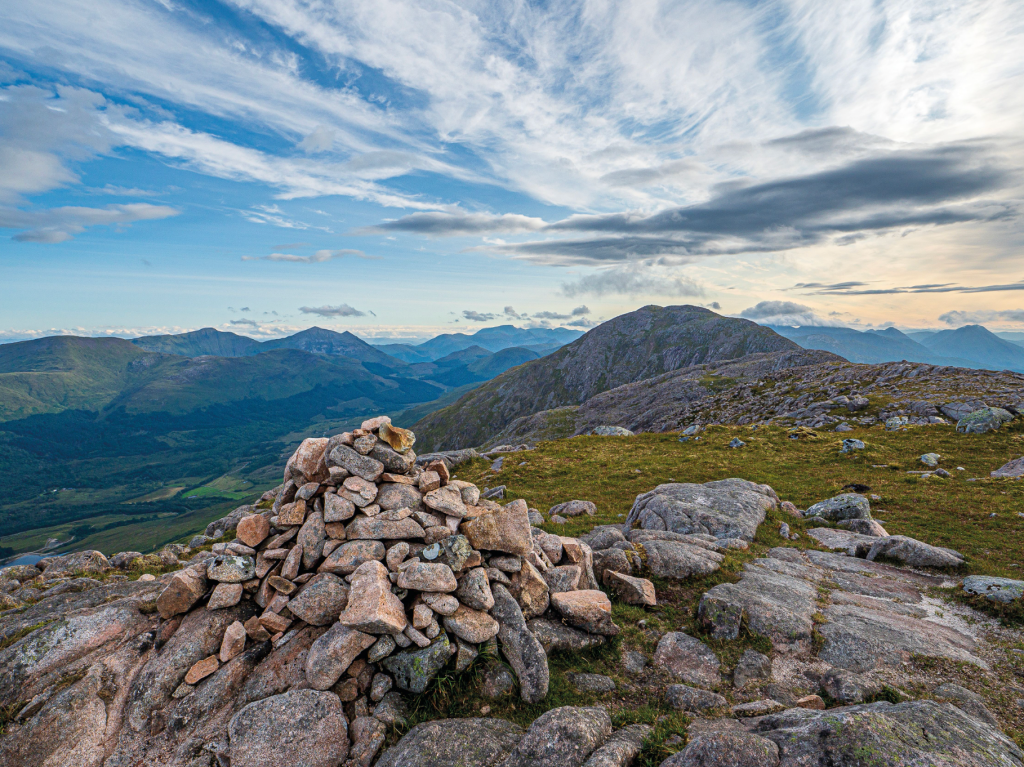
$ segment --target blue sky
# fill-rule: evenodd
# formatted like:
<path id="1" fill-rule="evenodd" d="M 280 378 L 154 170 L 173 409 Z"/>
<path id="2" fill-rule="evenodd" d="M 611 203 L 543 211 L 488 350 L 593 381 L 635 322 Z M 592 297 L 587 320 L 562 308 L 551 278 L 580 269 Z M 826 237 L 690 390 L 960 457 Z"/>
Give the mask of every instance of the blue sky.
<path id="1" fill-rule="evenodd" d="M 215 327 L 267 338 L 317 324 L 376 338 L 411 338 L 502 323 L 586 326 L 648 303 L 695 303 L 763 321 L 940 328 L 978 321 L 1005 330 L 1024 327 L 1024 239 L 1020 222 L 1024 83 L 1024 20 L 1012 0 L 963 3 L 904 0 L 749 2 L 449 2 L 242 0 L 220 3 L 171 0 L 6 0 L 0 17 L 0 341 L 64 332 L 129 335 Z"/>

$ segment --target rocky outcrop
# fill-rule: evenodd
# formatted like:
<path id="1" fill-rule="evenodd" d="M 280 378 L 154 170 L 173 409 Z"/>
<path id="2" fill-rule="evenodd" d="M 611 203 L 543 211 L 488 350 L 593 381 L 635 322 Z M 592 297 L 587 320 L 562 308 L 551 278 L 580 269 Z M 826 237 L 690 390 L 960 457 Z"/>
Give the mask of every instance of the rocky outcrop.
<path id="1" fill-rule="evenodd" d="M 739 538 L 750 542 L 768 511 L 778 507 L 778 497 L 770 487 L 739 479 L 727 479 L 706 483 L 702 485 L 686 483 L 660 485 L 653 490 L 637 497 L 626 520 L 627 526 L 637 522 L 641 529 L 666 531 L 683 534 L 706 534 L 718 539 Z"/>
<path id="2" fill-rule="evenodd" d="M 575 341 L 549 355 L 506 372 L 461 398 L 454 404 L 429 415 L 414 426 L 428 448 L 438 450 L 482 444 L 516 418 L 566 405 L 578 405 L 603 391 L 693 365 L 739 358 L 753 353 L 798 350 L 798 346 L 767 328 L 745 320 L 723 317 L 703 308 L 691 306 L 648 306 L 605 322 Z M 620 423 L 613 418 L 602 423 Z"/>
<path id="3" fill-rule="evenodd" d="M 289 461 L 270 510 L 245 508 L 231 520 L 239 537 L 179 563 L 185 547 L 166 552 L 182 568 L 150 581 L 130 581 L 96 551 L 42 561 L 42 566 L 11 570 L 17 594 L 37 585 L 40 602 L 0 616 L 0 638 L 11 644 L 0 652 L 0 697 L 20 713 L 0 738 L 4 764 L 117 766 L 145 763 L 206 767 L 214 761 L 239 767 L 279 764 L 369 767 L 401 713 L 393 692 L 422 694 L 445 666 L 464 673 L 484 646 L 495 642 L 517 677 L 520 695 L 530 704 L 543 702 L 548 692 L 547 654 L 526 621 L 548 610 L 553 591 L 564 621 L 550 632 L 561 643 L 567 634 L 585 645 L 617 633 L 607 595 L 596 589 L 590 548 L 577 539 L 546 534 L 529 526 L 527 505 L 521 499 L 503 506 L 482 498 L 474 484 L 452 479 L 444 461 L 416 464 L 411 448 L 413 434 L 377 417 L 349 433 L 304 441 Z M 522 733 L 479 720 L 489 733 L 481 762 L 519 747 Z M 114 561 L 129 568 L 139 558 L 132 552 Z M 91 570 L 98 578 L 79 578 L 71 568 Z M 632 748 L 625 741 L 607 753 L 627 753 Z"/>

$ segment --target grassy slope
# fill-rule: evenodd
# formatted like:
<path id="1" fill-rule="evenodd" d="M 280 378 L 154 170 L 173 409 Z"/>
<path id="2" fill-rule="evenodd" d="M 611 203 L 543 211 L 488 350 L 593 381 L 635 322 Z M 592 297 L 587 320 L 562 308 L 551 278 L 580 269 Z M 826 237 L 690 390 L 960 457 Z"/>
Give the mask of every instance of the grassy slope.
<path id="1" fill-rule="evenodd" d="M 0 420 L 11 420 L 39 413 L 58 412 L 68 409 L 101 409 L 120 393 L 129 377 L 132 363 L 144 358 L 159 359 L 130 343 L 117 338 L 99 339 L 68 337 L 52 337 L 38 340 L 0 345 Z"/>
<path id="2" fill-rule="evenodd" d="M 575 498 L 593 500 L 598 506 L 597 517 L 571 520 L 566 526 L 544 525 L 546 530 L 566 535 L 580 535 L 596 525 L 622 522 L 636 496 L 666 481 L 702 482 L 734 476 L 768 484 L 801 508 L 838 493 L 850 482 L 866 484 L 883 499 L 872 505 L 888 531 L 959 549 L 968 556 L 967 572 L 1022 578 L 1020 551 L 1024 549 L 1024 518 L 1017 515 L 1024 507 L 1024 484 L 1005 480 L 966 481 L 968 477 L 987 477 L 990 471 L 1024 452 L 1024 424 L 1017 423 L 993 435 L 959 435 L 950 427 L 915 428 L 905 432 L 885 432 L 880 426 L 844 434 L 821 432 L 818 439 L 793 441 L 782 428 L 711 427 L 698 442 L 679 443 L 677 434 L 645 434 L 630 438 L 584 437 L 541 443 L 536 450 L 507 456 L 504 469 L 496 475 L 484 459 L 458 468 L 457 476 L 482 486 L 507 485 L 506 499 L 523 497 L 530 506 L 546 510 L 553 504 Z M 608 646 L 578 654 L 555 653 L 550 657 L 551 681 L 549 697 L 539 705 L 527 705 L 514 696 L 491 701 L 480 696 L 480 676 L 489 659 L 480 659 L 468 675 L 440 677 L 427 692 L 415 699 L 412 723 L 450 716 L 479 716 L 482 705 L 490 706 L 491 714 L 525 725 L 545 711 L 563 705 L 606 705 L 617 727 L 639 721 L 656 725 L 655 733 L 637 761 L 638 767 L 655 767 L 677 748 L 664 744 L 668 735 L 686 736 L 688 719 L 643 685 L 637 685 L 622 671 L 621 652 L 628 648 L 652 656 L 658 635 L 678 629 L 701 638 L 718 654 L 725 672 L 731 672 L 745 648 L 771 651 L 767 640 L 744 633 L 735 641 L 713 641 L 694 620 L 699 596 L 716 583 L 737 580 L 744 564 L 778 545 L 809 547 L 815 543 L 802 531 L 819 524 L 773 512 L 761 527 L 749 552 L 729 551 L 722 570 L 706 578 L 675 582 L 655 579 L 660 604 L 649 611 L 613 601 L 613 615 L 624 631 Z M 1024 720 L 996 677 L 982 680 L 958 680 L 981 691 L 1012 737 L 1024 744 Z M 619 689 L 606 695 L 578 693 L 568 682 L 567 671 L 603 673 L 615 679 Z M 917 457 L 931 451 L 939 452 L 953 479 L 912 479 L 905 471 L 922 469 Z M 870 448 L 847 458 L 837 451 L 843 437 L 862 438 Z M 797 542 L 784 542 L 776 531 L 783 520 L 803 534 Z M 736 435 L 748 443 L 744 449 L 730 449 L 725 446 Z M 725 684 L 717 691 L 733 701 L 733 689 Z M 1014 669 L 1001 669 L 993 674 L 1012 677 Z M 893 468 L 874 469 L 871 464 L 884 464 Z"/>

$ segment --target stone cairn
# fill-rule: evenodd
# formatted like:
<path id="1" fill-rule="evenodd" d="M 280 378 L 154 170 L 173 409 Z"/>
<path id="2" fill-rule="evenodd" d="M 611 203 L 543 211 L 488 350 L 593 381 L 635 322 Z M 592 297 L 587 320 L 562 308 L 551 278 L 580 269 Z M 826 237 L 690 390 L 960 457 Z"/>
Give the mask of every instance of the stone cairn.
<path id="1" fill-rule="evenodd" d="M 184 683 L 191 687 L 248 648 L 263 642 L 277 648 L 305 624 L 330 627 L 310 646 L 305 665 L 305 685 L 316 690 L 334 690 L 344 702 L 353 702 L 360 716 L 394 689 L 422 693 L 433 677 L 454 658 L 456 671 L 465 671 L 486 645 L 494 656 L 498 645 L 517 676 L 523 700 L 540 702 L 548 692 L 548 666 L 544 648 L 525 623 L 546 613 L 567 628 L 600 638 L 620 631 L 611 620 L 611 603 L 594 578 L 592 549 L 578 539 L 552 535 L 530 526 L 530 510 L 522 499 L 504 505 L 482 498 L 476 485 L 453 478 L 444 459 L 416 461 L 413 432 L 392 425 L 386 416 L 363 421 L 361 428 L 331 437 L 305 439 L 286 464 L 283 484 L 265 496 L 273 508 L 239 518 L 235 541 L 215 544 L 213 553 L 175 573 L 156 602 L 161 618 L 168 619 L 194 609 L 217 610 L 251 599 L 262 611 L 245 622 L 237 621 L 226 628 L 219 653 L 201 660 L 190 669 Z"/>

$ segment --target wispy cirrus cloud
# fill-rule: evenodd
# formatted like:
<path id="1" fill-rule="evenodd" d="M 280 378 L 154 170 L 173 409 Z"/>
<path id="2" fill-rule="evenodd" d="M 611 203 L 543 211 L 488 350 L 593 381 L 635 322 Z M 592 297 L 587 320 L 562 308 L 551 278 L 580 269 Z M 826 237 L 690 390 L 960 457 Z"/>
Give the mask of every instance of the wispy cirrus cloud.
<path id="1" fill-rule="evenodd" d="M 359 250 L 349 249 L 321 249 L 308 256 L 276 252 L 265 256 L 242 256 L 241 261 L 269 261 L 310 264 L 315 263 L 322 263 L 346 257 L 354 257 L 369 260 L 380 260 L 380 256 L 370 256 Z"/>
<path id="2" fill-rule="evenodd" d="M 873 288 L 864 282 L 848 282 L 831 284 L 815 283 L 799 283 L 788 290 L 799 290 L 808 294 L 853 295 L 921 294 L 936 293 L 960 293 L 967 294 L 980 293 L 1024 291 L 1024 280 L 1010 283 L 976 286 L 965 286 L 952 283 L 926 284 L 881 288 Z"/>

